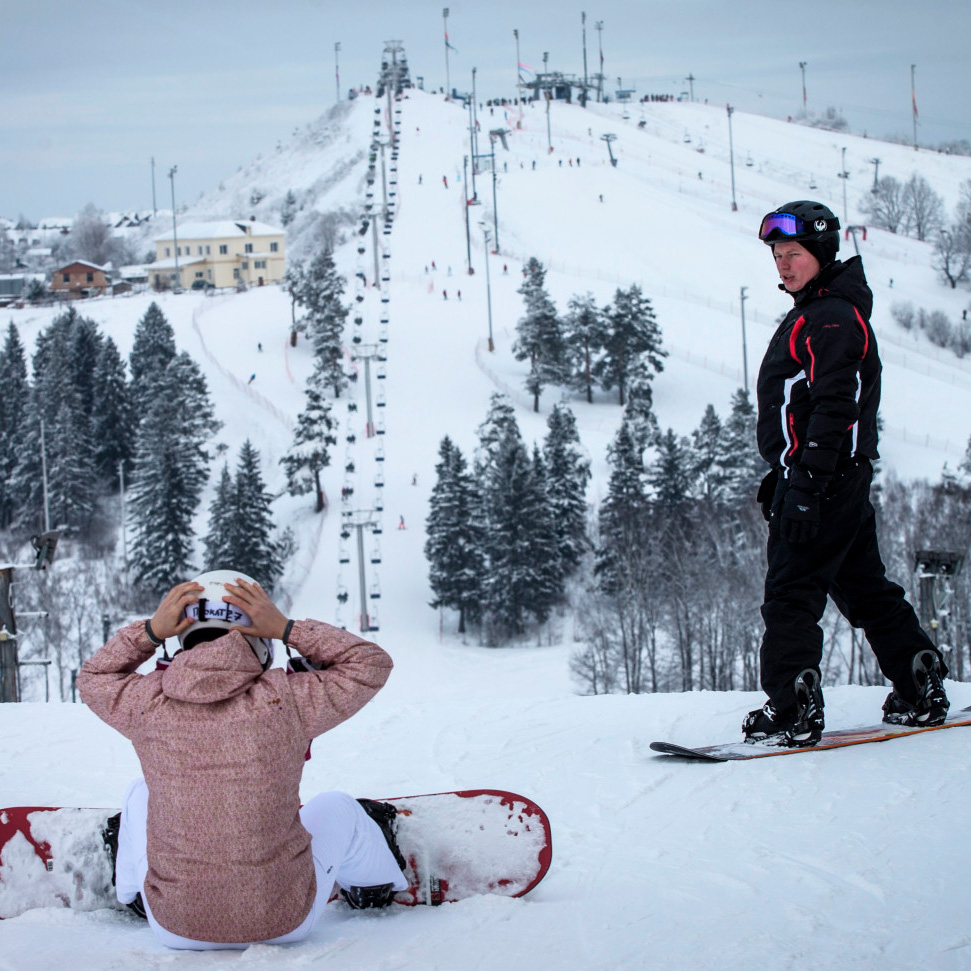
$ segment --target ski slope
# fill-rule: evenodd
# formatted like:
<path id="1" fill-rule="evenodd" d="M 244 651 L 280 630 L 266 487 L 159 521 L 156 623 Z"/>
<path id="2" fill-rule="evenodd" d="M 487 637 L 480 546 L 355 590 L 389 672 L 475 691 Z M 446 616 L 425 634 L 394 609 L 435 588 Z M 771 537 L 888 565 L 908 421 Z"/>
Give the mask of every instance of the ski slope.
<path id="1" fill-rule="evenodd" d="M 742 715 L 763 700 L 754 692 L 582 697 L 569 678 L 572 619 L 560 615 L 533 640 L 515 648 L 489 649 L 455 635 L 456 618 L 430 610 L 422 534 L 439 442 L 446 433 L 469 455 L 494 390 L 511 394 L 526 442 L 541 438 L 558 391 L 547 391 L 535 416 L 511 347 L 523 300 L 517 293 L 522 262 L 535 254 L 550 268 L 546 285 L 561 312 L 571 294 L 592 291 L 602 303 L 635 281 L 653 299 L 670 357 L 654 385 L 660 426 L 688 435 L 710 401 L 723 417 L 742 378 L 739 287 L 745 285 L 749 382 L 776 318 L 787 309 L 766 250 L 754 235 L 762 213 L 789 199 L 816 194 L 842 215 L 841 149 L 845 145 L 851 206 L 868 183 L 875 143 L 736 113 L 733 117 L 737 212 L 732 212 L 726 112 L 705 105 L 551 106 L 552 154 L 542 108 L 479 114 L 484 135 L 500 125 L 510 130 L 508 153 L 497 144 L 499 252 L 488 259 L 495 352 L 489 353 L 483 222 L 493 227 L 491 175 L 476 178 L 479 205 L 470 207 L 472 276 L 467 275 L 462 156 L 469 154 L 465 111 L 434 96 L 412 91 L 390 118 L 400 129 L 393 228 L 379 238 L 388 281 L 357 290 L 355 272 L 374 282 L 371 237 L 351 236 L 336 254 L 353 298 L 362 294 L 362 342 L 386 349 L 385 377 L 371 376 L 383 436 L 364 437 L 364 379 L 351 386 L 356 412 L 334 405 L 342 427 L 325 483 L 331 506 L 315 517 L 308 497 L 282 497 L 273 505 L 278 524 L 292 526 L 300 547 L 283 578 L 281 598 L 291 614 L 357 624 L 356 561 L 339 563 L 340 488 L 352 485 L 352 509 L 383 507 L 379 566 L 368 565 L 381 630 L 373 635 L 397 664 L 387 687 L 357 716 L 316 742 L 304 775 L 303 797 L 334 788 L 374 797 L 486 786 L 521 791 L 541 804 L 552 820 L 555 859 L 545 882 L 523 900 L 482 897 L 439 908 L 362 914 L 335 905 L 301 946 L 180 955 L 163 949 L 143 924 L 116 912 L 34 911 L 0 925 L 0 968 L 246 968 L 471 969 L 500 965 L 546 969 L 845 968 L 971 968 L 971 939 L 961 887 L 971 856 L 962 837 L 971 791 L 967 735 L 960 729 L 874 746 L 735 765 L 678 764 L 649 753 L 654 738 L 694 745 L 737 738 Z M 156 298 L 185 348 L 206 370 L 231 468 L 247 436 L 261 453 L 270 490 L 284 487 L 279 465 L 312 363 L 307 346 L 289 347 L 290 298 L 276 287 L 229 295 L 165 294 L 92 301 L 81 308 L 128 354 L 136 321 Z M 896 328 L 888 312 L 894 298 L 959 317 L 968 292 L 945 290 L 928 269 L 928 245 L 871 230 L 861 248 L 877 307 L 873 320 L 884 361 L 884 466 L 903 478 L 937 478 L 944 464 L 958 464 L 971 431 L 971 366 Z M 0 705 L 0 804 L 111 805 L 139 769 L 131 747 L 79 704 Z M 284 149 L 240 170 L 190 211 L 193 219 L 244 206 L 252 187 L 272 188 L 261 206 L 277 205 L 291 185 L 305 187 L 308 209 L 366 204 L 366 147 L 375 116 L 386 126 L 385 103 L 361 98 Z M 952 207 L 971 163 L 880 143 L 881 171 L 905 180 L 916 166 Z M 596 504 L 606 487 L 605 449 L 621 418 L 613 396 L 600 393 L 592 406 L 568 395 L 595 472 L 587 499 Z M 866 725 L 878 719 L 884 688 L 827 687 L 828 726 Z M 28 350 L 53 311 L 29 309 L 10 312 Z M 971 705 L 971 684 L 947 684 L 954 707 Z M 601 134 L 616 133 L 612 168 Z M 198 513 L 197 533 L 205 533 L 208 499 Z M 297 222 L 293 245 L 309 243 Z M 369 201 L 381 204 L 380 174 Z"/>

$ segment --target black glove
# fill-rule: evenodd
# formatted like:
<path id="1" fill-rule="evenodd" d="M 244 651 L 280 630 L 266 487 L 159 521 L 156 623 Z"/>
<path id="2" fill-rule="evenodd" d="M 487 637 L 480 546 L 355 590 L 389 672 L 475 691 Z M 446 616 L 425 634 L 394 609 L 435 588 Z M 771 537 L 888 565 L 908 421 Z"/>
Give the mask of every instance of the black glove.
<path id="1" fill-rule="evenodd" d="M 818 532 L 820 521 L 820 500 L 832 477 L 812 473 L 798 465 L 790 471 L 789 479 L 790 483 L 783 499 L 780 524 L 780 536 L 794 544 L 806 543 L 813 539 Z"/>
<path id="2" fill-rule="evenodd" d="M 760 504 L 762 515 L 766 522 L 769 522 L 771 518 L 771 507 L 778 483 L 779 472 L 779 468 L 772 468 L 764 477 L 761 481 L 756 497 L 756 501 Z"/>

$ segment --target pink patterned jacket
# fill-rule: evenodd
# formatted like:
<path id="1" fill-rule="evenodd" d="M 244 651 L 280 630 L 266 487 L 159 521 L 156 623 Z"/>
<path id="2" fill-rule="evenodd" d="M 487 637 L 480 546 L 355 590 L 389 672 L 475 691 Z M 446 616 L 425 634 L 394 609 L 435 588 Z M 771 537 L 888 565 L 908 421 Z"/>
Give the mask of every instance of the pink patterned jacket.
<path id="1" fill-rule="evenodd" d="M 176 655 L 168 669 L 140 676 L 135 670 L 156 652 L 140 621 L 123 628 L 83 665 L 76 682 L 82 699 L 94 713 L 133 742 L 149 791 L 147 900 L 158 923 L 171 932 L 197 940 L 225 943 L 258 941 L 280 936 L 296 928 L 309 912 L 317 889 L 308 834 L 299 822 L 299 785 L 309 742 L 360 710 L 386 682 L 393 665 L 387 652 L 349 632 L 316 620 L 295 622 L 288 643 L 322 670 L 289 674 L 275 667 L 264 673 L 244 637 L 235 631 Z"/>

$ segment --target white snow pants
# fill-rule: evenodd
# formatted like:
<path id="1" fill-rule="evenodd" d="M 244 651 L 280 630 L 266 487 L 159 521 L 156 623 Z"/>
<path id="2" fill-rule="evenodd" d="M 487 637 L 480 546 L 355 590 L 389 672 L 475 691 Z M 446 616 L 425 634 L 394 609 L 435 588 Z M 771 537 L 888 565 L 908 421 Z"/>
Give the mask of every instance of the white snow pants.
<path id="1" fill-rule="evenodd" d="M 345 889 L 355 886 L 372 886 L 393 883 L 396 891 L 408 886 L 380 829 L 354 798 L 344 793 L 335 791 L 316 795 L 300 809 L 301 822 L 312 838 L 311 848 L 316 876 L 316 897 L 309 913 L 299 926 L 285 935 L 257 943 L 281 944 L 301 941 L 311 932 L 321 915 L 335 884 Z M 192 940 L 173 933 L 157 924 L 143 889 L 148 870 L 147 841 L 148 789 L 144 779 L 136 779 L 129 787 L 122 805 L 116 866 L 116 897 L 122 903 L 131 903 L 140 892 L 149 923 L 161 943 L 171 948 L 204 950 L 217 949 L 246 949 L 248 943 L 217 943 Z"/>

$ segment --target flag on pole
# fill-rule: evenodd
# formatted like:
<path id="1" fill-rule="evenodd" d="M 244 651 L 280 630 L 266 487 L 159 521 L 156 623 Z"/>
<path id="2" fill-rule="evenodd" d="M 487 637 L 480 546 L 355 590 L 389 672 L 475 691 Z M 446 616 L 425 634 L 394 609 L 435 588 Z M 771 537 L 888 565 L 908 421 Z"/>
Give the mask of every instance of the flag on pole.
<path id="1" fill-rule="evenodd" d="M 519 66 L 520 80 L 524 79 L 523 78 L 524 74 L 535 77 L 535 71 L 527 65 L 520 61 L 518 65 Z"/>
<path id="2" fill-rule="evenodd" d="M 452 50 L 457 53 L 457 49 L 450 43 L 449 38 L 447 31 L 446 30 L 445 35 L 445 44 L 447 48 Z"/>
<path id="3" fill-rule="evenodd" d="M 916 97 L 914 89 L 912 87 L 912 102 L 913 114 L 916 119 L 918 116 L 918 111 L 916 101 Z"/>

